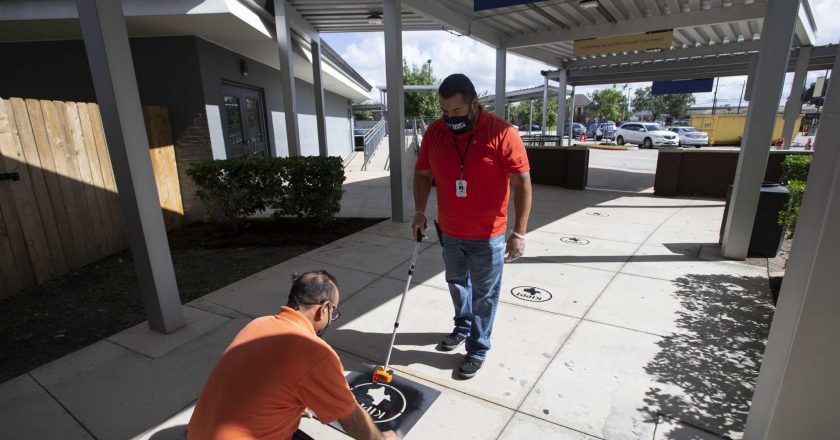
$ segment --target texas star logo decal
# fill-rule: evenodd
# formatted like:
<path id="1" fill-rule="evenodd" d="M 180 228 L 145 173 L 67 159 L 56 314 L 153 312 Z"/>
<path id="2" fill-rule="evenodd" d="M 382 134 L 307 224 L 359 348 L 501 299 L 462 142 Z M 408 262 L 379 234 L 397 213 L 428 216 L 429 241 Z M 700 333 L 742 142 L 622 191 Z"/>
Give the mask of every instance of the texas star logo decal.
<path id="1" fill-rule="evenodd" d="M 549 300 L 552 298 L 552 294 L 548 291 L 539 287 L 525 286 L 522 286 L 511 289 L 511 294 L 517 298 L 522 300 L 534 302 L 544 302 Z"/>
<path id="2" fill-rule="evenodd" d="M 402 415 L 406 408 L 406 397 L 396 388 L 387 384 L 364 383 L 350 388 L 360 406 L 370 415 L 374 423 L 384 423 L 394 420 Z"/>

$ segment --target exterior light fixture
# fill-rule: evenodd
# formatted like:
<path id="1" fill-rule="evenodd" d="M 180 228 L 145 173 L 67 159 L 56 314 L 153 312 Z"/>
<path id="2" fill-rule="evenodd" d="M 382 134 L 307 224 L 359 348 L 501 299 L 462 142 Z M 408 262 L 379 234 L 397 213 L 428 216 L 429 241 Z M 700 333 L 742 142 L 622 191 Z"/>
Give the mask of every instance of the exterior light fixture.
<path id="1" fill-rule="evenodd" d="M 249 73 L 248 71 L 248 67 L 247 62 L 245 59 L 240 59 L 240 71 L 242 75 L 243 76 L 247 77 Z"/>
<path id="2" fill-rule="evenodd" d="M 598 8 L 600 5 L 598 1 L 599 0 L 582 0 L 579 2 L 579 6 L 583 9 L 591 9 Z"/>
<path id="3" fill-rule="evenodd" d="M 383 18 L 381 13 L 375 12 L 370 14 L 367 18 L 368 24 L 375 25 L 382 25 L 383 23 Z"/>

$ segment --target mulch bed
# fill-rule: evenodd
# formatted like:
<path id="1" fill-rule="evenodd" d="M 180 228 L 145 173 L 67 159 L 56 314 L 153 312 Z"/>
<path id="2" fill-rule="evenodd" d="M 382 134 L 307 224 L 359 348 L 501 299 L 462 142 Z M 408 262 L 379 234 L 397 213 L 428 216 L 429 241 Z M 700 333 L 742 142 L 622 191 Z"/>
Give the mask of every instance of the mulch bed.
<path id="1" fill-rule="evenodd" d="M 139 323 L 146 319 L 130 252 L 125 250 L 0 302 L 0 383 Z M 364 219 L 340 218 L 327 225 L 319 225 L 311 221 L 288 218 L 249 221 L 239 232 L 217 224 L 196 223 L 171 231 L 168 235 L 182 303 L 188 302 L 276 264 L 378 223 L 383 219 Z"/>

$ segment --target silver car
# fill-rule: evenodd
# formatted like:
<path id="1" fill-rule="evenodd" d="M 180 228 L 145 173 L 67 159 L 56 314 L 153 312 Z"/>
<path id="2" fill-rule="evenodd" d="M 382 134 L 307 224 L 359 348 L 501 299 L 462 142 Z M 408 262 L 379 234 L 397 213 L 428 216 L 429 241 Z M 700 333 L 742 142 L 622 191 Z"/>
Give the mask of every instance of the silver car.
<path id="1" fill-rule="evenodd" d="M 678 134 L 679 146 L 693 146 L 697 148 L 709 145 L 708 133 L 699 130 L 693 127 L 669 127 L 668 130 Z"/>
<path id="2" fill-rule="evenodd" d="M 627 143 L 639 145 L 645 148 L 651 148 L 663 146 L 677 146 L 679 141 L 676 133 L 667 130 L 659 124 L 653 123 L 643 123 L 626 123 L 619 127 L 616 133 L 616 141 L 618 145 L 623 145 Z"/>

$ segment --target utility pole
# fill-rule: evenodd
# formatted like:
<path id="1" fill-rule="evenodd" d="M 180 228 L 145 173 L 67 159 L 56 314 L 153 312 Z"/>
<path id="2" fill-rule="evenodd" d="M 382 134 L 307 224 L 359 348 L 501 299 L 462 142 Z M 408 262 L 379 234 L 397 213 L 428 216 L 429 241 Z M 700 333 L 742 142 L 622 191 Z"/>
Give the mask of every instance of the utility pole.
<path id="1" fill-rule="evenodd" d="M 740 110 L 744 93 L 746 83 L 746 79 L 742 84 L 742 88 L 741 93 L 739 97 L 739 101 L 738 108 L 736 114 L 740 114 Z"/>
<path id="2" fill-rule="evenodd" d="M 719 78 L 720 77 L 716 78 L 716 82 L 714 94 L 713 96 L 712 115 L 715 115 L 716 105 L 716 99 L 718 90 L 719 82 Z"/>

